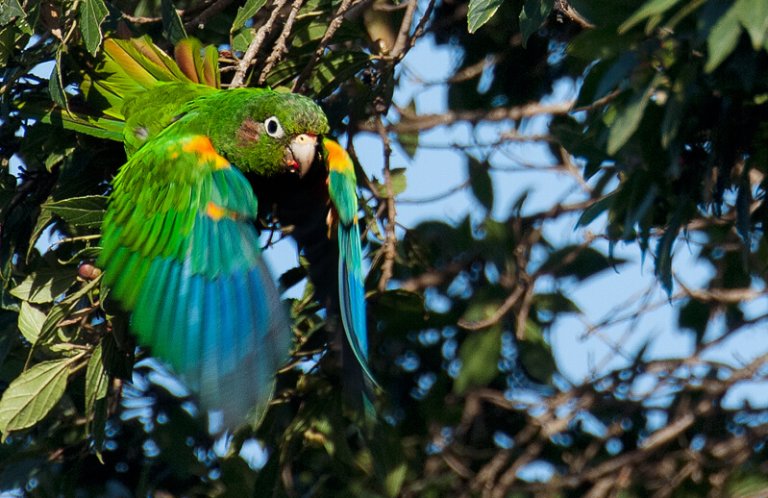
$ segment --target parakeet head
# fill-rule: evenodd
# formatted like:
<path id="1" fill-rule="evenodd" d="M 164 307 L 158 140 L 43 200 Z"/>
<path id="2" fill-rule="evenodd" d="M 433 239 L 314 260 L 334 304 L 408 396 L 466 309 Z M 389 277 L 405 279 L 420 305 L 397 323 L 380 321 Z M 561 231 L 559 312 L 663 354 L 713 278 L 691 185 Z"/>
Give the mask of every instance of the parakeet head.
<path id="1" fill-rule="evenodd" d="M 227 99 L 207 97 L 200 107 L 219 106 L 213 112 L 200 113 L 208 116 L 217 115 L 223 118 L 211 120 L 206 131 L 213 141 L 215 148 L 240 169 L 264 175 L 271 175 L 287 171 L 296 173 L 302 176 L 309 170 L 317 154 L 320 136 L 328 132 L 327 118 L 321 108 L 310 99 L 302 95 L 259 89 L 238 89 L 220 93 L 226 95 Z"/>

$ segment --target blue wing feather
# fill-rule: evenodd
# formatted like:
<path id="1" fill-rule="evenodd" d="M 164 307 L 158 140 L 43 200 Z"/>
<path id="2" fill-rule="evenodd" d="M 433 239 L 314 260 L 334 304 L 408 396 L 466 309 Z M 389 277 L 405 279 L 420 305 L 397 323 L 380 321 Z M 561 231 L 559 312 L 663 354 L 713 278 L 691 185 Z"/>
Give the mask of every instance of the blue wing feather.
<path id="1" fill-rule="evenodd" d="M 258 205 L 246 178 L 214 152 L 207 138 L 193 135 L 177 137 L 162 133 L 134 154 L 115 179 L 113 194 L 103 228 L 103 251 L 98 263 L 105 269 L 104 282 L 112 288 L 112 296 L 133 312 L 131 324 L 141 343 L 150 347 L 155 355 L 170 365 L 199 396 L 204 408 L 223 410 L 225 427 L 232 427 L 246 421 L 257 422 L 263 415 L 273 392 L 275 372 L 287 359 L 292 337 L 290 327 L 273 281 L 260 256 L 258 234 L 253 224 Z M 157 185 L 161 178 L 167 185 Z"/>

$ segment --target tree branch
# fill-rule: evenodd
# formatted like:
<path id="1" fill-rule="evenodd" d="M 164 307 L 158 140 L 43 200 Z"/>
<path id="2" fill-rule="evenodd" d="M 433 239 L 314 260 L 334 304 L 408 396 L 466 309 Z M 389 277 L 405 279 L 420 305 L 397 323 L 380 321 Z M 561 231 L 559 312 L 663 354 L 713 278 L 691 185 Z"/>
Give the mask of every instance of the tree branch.
<path id="1" fill-rule="evenodd" d="M 271 31 L 276 20 L 287 0 L 277 0 L 267 22 L 259 28 L 241 60 L 237 63 L 237 69 L 230 84 L 230 88 L 235 88 L 243 86 L 246 73 L 259 51 L 267 35 Z"/>

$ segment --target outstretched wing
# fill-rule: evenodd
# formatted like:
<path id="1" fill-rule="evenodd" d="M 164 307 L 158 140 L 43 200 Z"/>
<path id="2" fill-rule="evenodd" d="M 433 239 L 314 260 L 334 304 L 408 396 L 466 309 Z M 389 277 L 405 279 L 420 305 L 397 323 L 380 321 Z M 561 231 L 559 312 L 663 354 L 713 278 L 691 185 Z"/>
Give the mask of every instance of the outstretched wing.
<path id="1" fill-rule="evenodd" d="M 342 321 L 348 341 L 357 360 L 369 381 L 375 385 L 375 379 L 368 365 L 368 348 L 366 314 L 366 305 L 364 293 L 364 278 L 362 264 L 362 254 L 358 218 L 358 206 L 356 190 L 356 178 L 352 161 L 346 151 L 336 142 L 326 138 L 323 142 L 329 174 L 328 179 L 329 195 L 338 219 L 338 234 L 339 256 L 338 270 L 339 294 Z"/>
<path id="2" fill-rule="evenodd" d="M 162 133 L 135 153 L 115 178 L 108 211 L 103 224 L 102 251 L 99 261 L 113 296 L 132 312 L 131 327 L 142 344 L 150 347 L 154 355 L 168 363 L 199 395 L 204 408 L 224 410 L 224 424 L 230 428 L 247 419 L 256 423 L 263 414 L 272 395 L 276 370 L 286 361 L 291 343 L 291 330 L 272 279 L 260 255 L 258 234 L 252 223 L 257 214 L 257 201 L 246 178 L 215 152 L 209 139 L 201 135 L 177 135 Z"/>

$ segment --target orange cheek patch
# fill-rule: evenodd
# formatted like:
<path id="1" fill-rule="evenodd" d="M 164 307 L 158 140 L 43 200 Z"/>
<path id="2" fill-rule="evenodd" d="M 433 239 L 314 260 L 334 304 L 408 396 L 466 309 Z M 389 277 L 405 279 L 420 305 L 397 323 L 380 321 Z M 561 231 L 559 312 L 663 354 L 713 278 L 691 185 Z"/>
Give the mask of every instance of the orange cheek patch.
<path id="1" fill-rule="evenodd" d="M 191 152 L 200 156 L 201 161 L 213 162 L 215 169 L 224 169 L 230 166 L 229 162 L 215 151 L 211 142 L 206 136 L 196 136 L 184 144 L 183 149 L 186 152 Z"/>

